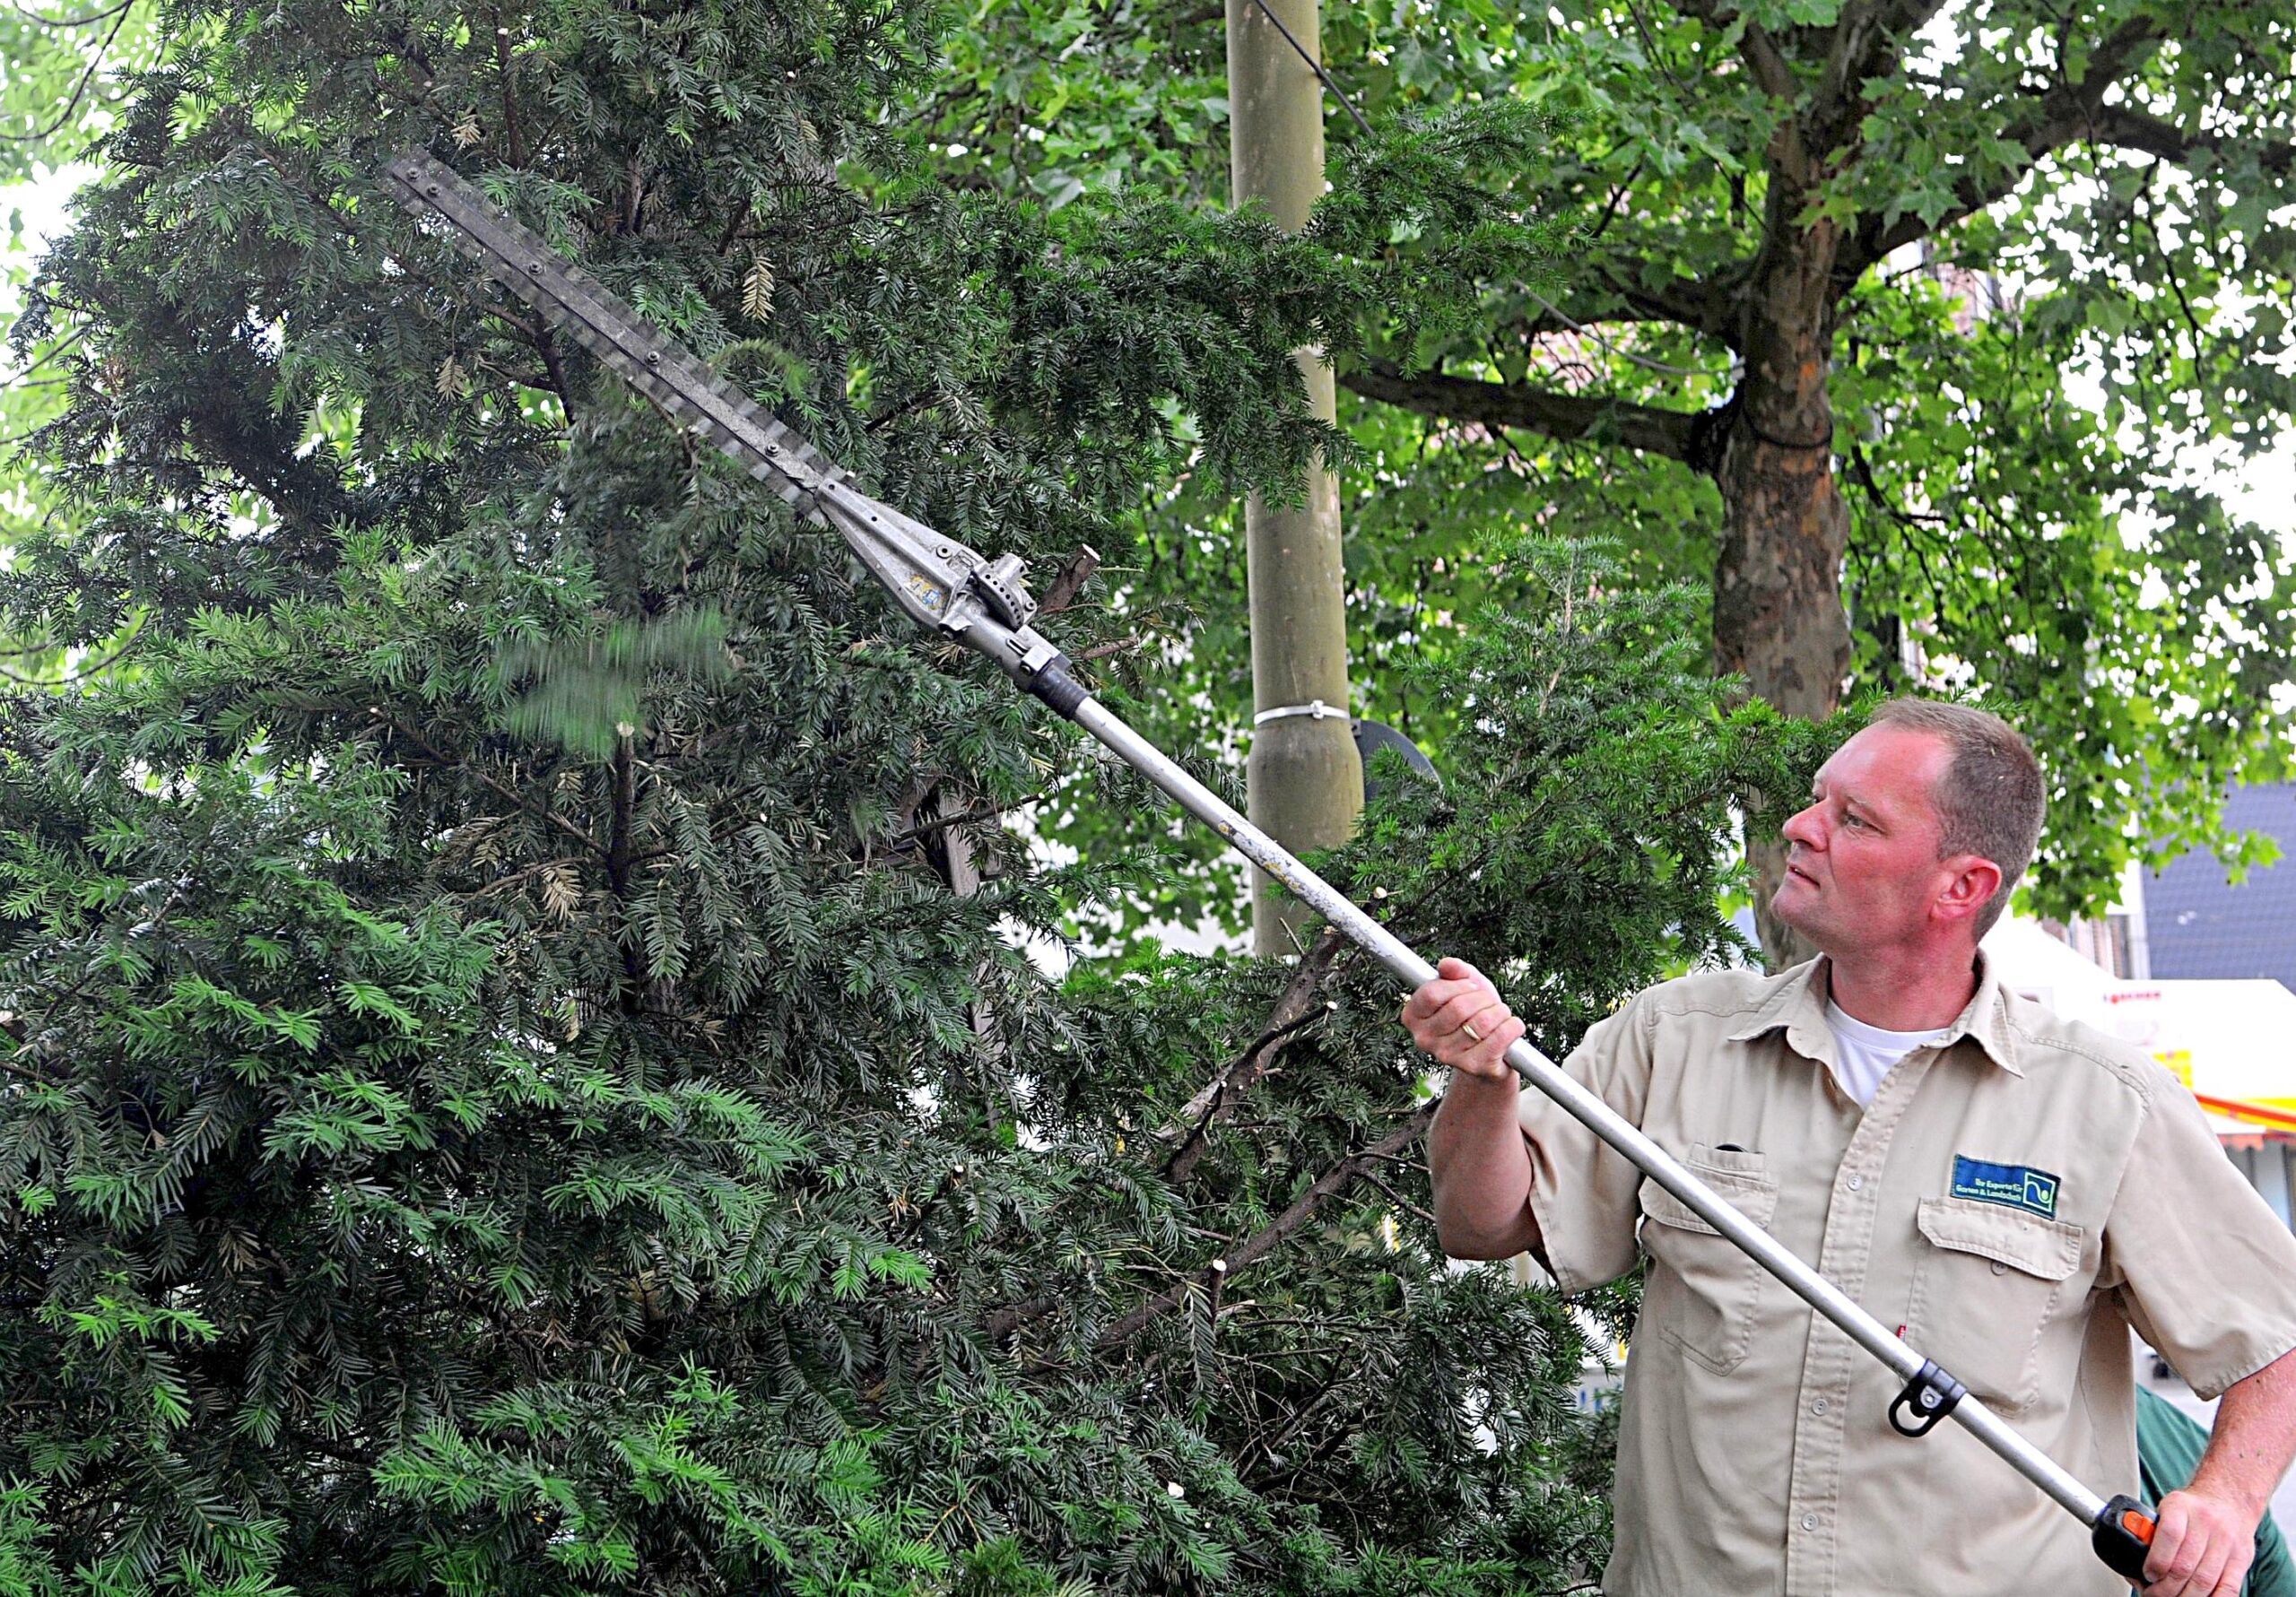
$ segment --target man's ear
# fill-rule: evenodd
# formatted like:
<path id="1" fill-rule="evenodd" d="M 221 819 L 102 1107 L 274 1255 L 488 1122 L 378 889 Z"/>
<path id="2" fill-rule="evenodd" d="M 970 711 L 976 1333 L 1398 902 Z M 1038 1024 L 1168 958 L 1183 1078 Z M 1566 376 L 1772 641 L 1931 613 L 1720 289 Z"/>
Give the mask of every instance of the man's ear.
<path id="1" fill-rule="evenodd" d="M 1944 862 L 1944 867 L 1954 873 L 1932 907 L 1940 918 L 1953 921 L 1974 917 L 1988 905 L 2003 882 L 2003 871 L 1994 862 L 1974 855 L 1962 855 Z"/>

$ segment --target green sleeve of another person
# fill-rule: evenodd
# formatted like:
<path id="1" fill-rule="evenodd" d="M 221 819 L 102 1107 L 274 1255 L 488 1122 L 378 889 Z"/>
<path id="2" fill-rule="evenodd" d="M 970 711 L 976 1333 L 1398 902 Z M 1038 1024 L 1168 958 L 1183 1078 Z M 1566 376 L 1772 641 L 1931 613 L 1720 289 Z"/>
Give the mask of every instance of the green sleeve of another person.
<path id="1" fill-rule="evenodd" d="M 2156 1505 L 2166 1492 L 2184 1488 L 2198 1466 L 2210 1436 L 2206 1428 L 2140 1384 L 2137 1395 L 2137 1441 L 2143 1489 L 2147 1501 Z M 2269 1511 L 2257 1526 L 2255 1560 L 2242 1588 L 2243 1597 L 2296 1597 L 2296 1561 Z"/>

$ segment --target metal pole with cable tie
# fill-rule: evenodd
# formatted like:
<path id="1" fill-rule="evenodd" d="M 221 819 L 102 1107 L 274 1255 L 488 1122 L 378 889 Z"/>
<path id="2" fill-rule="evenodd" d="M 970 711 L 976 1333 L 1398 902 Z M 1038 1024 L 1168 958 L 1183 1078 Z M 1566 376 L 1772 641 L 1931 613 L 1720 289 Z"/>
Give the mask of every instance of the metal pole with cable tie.
<path id="1" fill-rule="evenodd" d="M 1038 607 L 1023 585 L 1024 563 L 1012 553 L 989 560 L 860 491 L 801 438 L 431 158 L 408 153 L 389 164 L 387 182 L 399 201 L 548 322 L 562 329 L 694 435 L 717 444 L 804 516 L 832 527 L 914 621 L 990 657 L 1024 690 L 1081 727 L 1371 955 L 1406 988 L 1435 979 L 1434 967 L 1094 699 L 1074 673 L 1073 662 L 1031 625 Z M 2129 1495 L 2100 1497 L 1817 1272 L 1764 1231 L 1633 1124 L 1522 1039 L 1506 1052 L 1507 1063 L 1907 1383 L 1888 1410 L 1889 1423 L 1907 1436 L 1923 1436 L 1949 1417 L 2091 1529 L 2092 1548 L 2114 1572 L 2138 1582 L 2155 1525 L 2148 1508 Z M 1344 715 L 1335 706 L 1277 706 L 1276 715 Z"/>

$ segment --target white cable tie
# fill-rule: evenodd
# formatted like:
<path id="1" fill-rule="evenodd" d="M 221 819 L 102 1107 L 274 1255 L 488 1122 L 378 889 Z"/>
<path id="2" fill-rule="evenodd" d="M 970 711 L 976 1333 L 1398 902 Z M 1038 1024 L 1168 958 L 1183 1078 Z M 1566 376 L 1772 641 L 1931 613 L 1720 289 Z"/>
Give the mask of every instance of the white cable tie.
<path id="1" fill-rule="evenodd" d="M 1283 718 L 1306 716 L 1318 721 L 1326 718 L 1348 718 L 1348 713 L 1344 708 L 1332 706 L 1318 698 L 1305 704 L 1276 707 L 1257 712 L 1254 717 L 1255 726 Z"/>

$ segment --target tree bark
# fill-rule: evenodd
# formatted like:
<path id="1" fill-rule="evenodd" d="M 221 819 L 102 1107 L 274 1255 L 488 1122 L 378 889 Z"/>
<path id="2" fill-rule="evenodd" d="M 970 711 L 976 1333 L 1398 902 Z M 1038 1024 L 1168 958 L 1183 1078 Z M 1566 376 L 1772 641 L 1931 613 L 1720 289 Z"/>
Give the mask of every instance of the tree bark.
<path id="1" fill-rule="evenodd" d="M 1770 227 L 1744 303 L 1745 371 L 1716 473 L 1726 511 L 1713 590 L 1717 672 L 1742 676 L 1753 693 L 1789 715 L 1820 720 L 1837 708 L 1850 664 L 1851 643 L 1840 590 L 1849 519 L 1834 473 L 1829 371 L 1834 298 L 1830 289 L 1842 232 L 1831 221 L 1794 226 L 1818 175 L 1791 121 L 1782 127 L 1770 151 Z M 1769 911 L 1784 869 L 1786 845 L 1767 825 L 1746 839 L 1756 876 L 1757 917 L 1765 959 L 1774 970 L 1815 951 Z"/>

